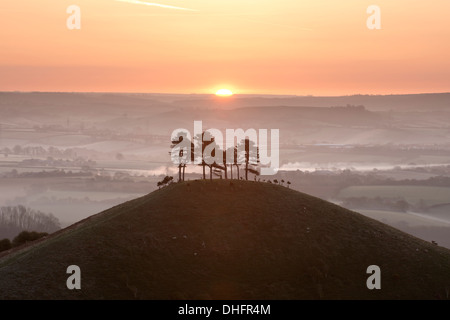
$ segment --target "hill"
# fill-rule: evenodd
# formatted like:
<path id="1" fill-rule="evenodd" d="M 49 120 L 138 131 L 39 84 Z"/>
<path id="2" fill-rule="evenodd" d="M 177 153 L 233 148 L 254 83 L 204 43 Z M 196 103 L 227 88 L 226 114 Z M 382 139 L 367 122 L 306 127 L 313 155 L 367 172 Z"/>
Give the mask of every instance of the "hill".
<path id="1" fill-rule="evenodd" d="M 221 130 L 228 128 L 276 128 L 282 131 L 284 141 L 292 145 L 305 144 L 389 144 L 400 145 L 407 144 L 444 145 L 448 143 L 448 130 L 450 93 L 378 96 L 364 95 L 328 97 L 237 95 L 224 100 L 213 95 L 180 95 L 89 93 L 0 92 L 0 138 L 3 148 L 13 148 L 18 145 L 79 149 L 77 154 L 106 153 L 124 153 L 130 156 L 149 158 L 149 144 L 154 148 L 159 148 L 176 128 L 192 129 L 193 121 L 202 119 L 204 128 L 217 128 Z M 289 161 L 298 161 L 290 157 Z"/>
<path id="2" fill-rule="evenodd" d="M 0 257 L 0 299 L 432 299 L 447 298 L 450 287 L 450 251 L 415 238 L 369 218 L 324 201 L 281 186 L 252 182 L 216 180 L 212 181 L 194 181 L 171 185 L 148 195 L 122 204 L 91 217 L 56 233 L 39 242 L 7 253 Z M 378 265 L 381 269 L 382 290 L 368 290 L 366 268 L 371 265 Z M 78 265 L 81 269 L 81 290 L 67 290 L 66 285 L 68 265 Z"/>
<path id="3" fill-rule="evenodd" d="M 392 110 L 408 112 L 406 111 L 413 111 L 448 110 L 448 106 L 450 98 L 450 93 L 444 93 L 405 94 L 389 95 L 360 95 L 338 96 L 267 96 L 237 95 L 232 99 L 222 100 L 209 96 L 189 97 L 189 99 L 175 100 L 176 104 L 182 106 L 186 106 L 209 107 L 213 106 L 223 108 L 236 108 L 262 106 L 295 106 L 326 107 L 352 105 L 363 105 L 370 110 L 377 111 L 387 111 Z"/>

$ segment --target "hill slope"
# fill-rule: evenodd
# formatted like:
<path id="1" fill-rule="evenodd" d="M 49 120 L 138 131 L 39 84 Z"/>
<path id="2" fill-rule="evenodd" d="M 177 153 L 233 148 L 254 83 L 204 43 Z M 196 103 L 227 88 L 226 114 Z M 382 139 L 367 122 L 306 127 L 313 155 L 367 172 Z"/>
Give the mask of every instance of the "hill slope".
<path id="1" fill-rule="evenodd" d="M 260 299 L 392 299 L 398 298 L 425 299 L 447 298 L 450 287 L 450 251 L 425 242 L 358 214 L 310 196 L 279 186 L 253 182 L 216 180 L 175 184 L 145 196 L 110 209 L 59 232 L 38 243 L 9 253 L 0 258 L 0 298 L 5 299 Z M 66 287 L 66 268 L 73 263 L 81 268 L 81 290 L 70 291 Z M 368 265 L 379 265 L 382 273 L 382 289 L 370 291 L 366 286 Z"/>

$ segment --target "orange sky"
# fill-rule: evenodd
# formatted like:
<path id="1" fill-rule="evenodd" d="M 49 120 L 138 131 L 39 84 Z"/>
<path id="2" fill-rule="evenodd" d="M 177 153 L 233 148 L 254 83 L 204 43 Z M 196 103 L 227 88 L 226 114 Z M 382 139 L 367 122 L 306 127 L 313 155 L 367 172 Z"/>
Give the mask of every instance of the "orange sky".
<path id="1" fill-rule="evenodd" d="M 251 93 L 315 95 L 374 94 L 435 92 L 450 92 L 450 0 L 382 0 L 373 1 L 357 0 L 154 0 L 156 3 L 193 9 L 197 11 L 180 10 L 108 0 L 70 0 L 10 1 L 0 0 L 0 91 L 104 91 L 137 92 L 210 93 L 224 86 L 238 93 Z M 81 30 L 68 30 L 66 26 L 66 8 L 73 3 L 80 6 L 82 15 Z M 366 27 L 367 7 L 373 3 L 381 7 L 382 30 L 370 30 Z"/>

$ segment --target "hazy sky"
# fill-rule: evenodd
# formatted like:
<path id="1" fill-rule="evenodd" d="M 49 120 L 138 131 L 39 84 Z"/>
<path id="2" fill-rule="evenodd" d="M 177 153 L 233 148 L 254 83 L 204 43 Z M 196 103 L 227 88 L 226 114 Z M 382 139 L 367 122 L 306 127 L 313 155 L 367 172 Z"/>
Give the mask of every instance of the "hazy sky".
<path id="1" fill-rule="evenodd" d="M 253 93 L 333 95 L 361 93 L 375 94 L 433 92 L 450 92 L 450 0 L 378 0 L 374 1 L 356 0 L 166 0 L 141 1 L 93 0 L 14 0 L 0 0 L 0 90 L 157 92 L 210 93 L 222 87 L 228 88 L 238 93 Z M 382 30 L 369 30 L 366 25 L 368 5 L 377 4 L 381 9 Z M 66 25 L 68 5 L 77 4 L 81 9 L 81 30 L 69 30 Z"/>

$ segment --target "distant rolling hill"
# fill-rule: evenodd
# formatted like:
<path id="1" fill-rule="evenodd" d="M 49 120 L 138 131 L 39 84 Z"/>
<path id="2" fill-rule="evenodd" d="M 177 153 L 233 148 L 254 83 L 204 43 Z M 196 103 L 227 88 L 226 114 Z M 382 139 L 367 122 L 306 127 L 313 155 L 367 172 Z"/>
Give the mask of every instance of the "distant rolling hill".
<path id="1" fill-rule="evenodd" d="M 281 186 L 264 183 L 222 180 L 209 181 L 194 181 L 171 185 L 148 195 L 112 208 L 56 233 L 41 241 L 4 254 L 0 259 L 0 299 L 445 299 L 449 298 L 450 282 L 450 251 L 418 239 L 371 219 L 324 201 Z M 67 290 L 66 285 L 68 265 L 78 265 L 81 269 L 81 290 Z M 366 287 L 367 269 L 371 264 L 381 267 L 381 290 L 370 290 Z"/>
<path id="2" fill-rule="evenodd" d="M 371 110 L 382 111 L 393 110 L 400 111 L 419 111 L 442 110 L 448 110 L 448 106 L 450 101 L 450 92 L 444 93 L 405 94 L 401 95 L 360 95 L 338 96 L 275 96 L 237 95 L 230 99 L 225 100 L 210 96 L 189 97 L 189 99 L 174 100 L 176 104 L 182 106 L 186 106 L 209 107 L 213 106 L 223 108 L 235 108 L 261 106 L 300 106 L 323 107 L 354 105 L 363 105 Z"/>
<path id="3" fill-rule="evenodd" d="M 335 97 L 236 95 L 227 99 L 219 98 L 214 95 L 182 95 L 91 93 L 0 92 L 0 139 L 3 145 L 12 148 L 16 145 L 36 144 L 46 146 L 53 141 L 58 147 L 67 142 L 70 147 L 90 148 L 89 143 L 83 140 L 78 142 L 77 138 L 88 138 L 93 142 L 114 137 L 122 139 L 132 138 L 139 141 L 150 136 L 168 136 L 177 128 L 193 129 L 193 120 L 202 120 L 204 128 L 233 129 L 241 128 L 245 129 L 252 128 L 280 129 L 284 141 L 296 144 L 328 143 L 333 144 L 448 144 L 448 132 L 450 93 L 403 95 L 359 95 Z M 41 136 L 48 132 L 55 132 L 55 137 L 48 141 Z M 130 148 L 137 153 L 146 146 L 142 145 Z M 119 147 L 110 152 L 124 152 Z M 35 137 L 36 128 L 40 130 Z"/>

